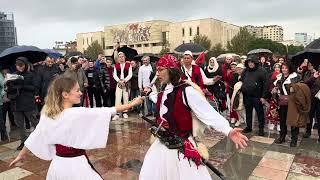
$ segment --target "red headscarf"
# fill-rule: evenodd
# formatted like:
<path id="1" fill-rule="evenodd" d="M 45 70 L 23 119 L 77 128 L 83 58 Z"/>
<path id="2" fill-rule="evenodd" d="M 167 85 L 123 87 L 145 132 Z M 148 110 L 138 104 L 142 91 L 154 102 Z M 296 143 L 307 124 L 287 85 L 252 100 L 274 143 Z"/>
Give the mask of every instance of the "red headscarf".
<path id="1" fill-rule="evenodd" d="M 158 68 L 175 68 L 179 69 L 179 64 L 177 60 L 174 56 L 170 55 L 166 55 L 162 56 L 158 61 L 156 65 L 157 67 Z"/>

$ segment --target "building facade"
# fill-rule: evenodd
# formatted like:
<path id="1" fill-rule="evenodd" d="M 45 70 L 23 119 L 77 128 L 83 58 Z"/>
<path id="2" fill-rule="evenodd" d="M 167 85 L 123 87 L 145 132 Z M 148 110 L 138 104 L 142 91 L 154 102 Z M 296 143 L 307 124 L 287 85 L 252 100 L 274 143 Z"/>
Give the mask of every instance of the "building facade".
<path id="1" fill-rule="evenodd" d="M 258 38 L 269 39 L 273 41 L 277 41 L 278 42 L 283 41 L 283 37 L 284 37 L 283 33 L 283 29 L 282 27 L 277 25 L 261 26 L 256 26 L 248 25 L 244 27 L 252 34 L 256 37 Z"/>
<path id="2" fill-rule="evenodd" d="M 213 45 L 220 43 L 225 47 L 230 40 L 240 31 L 240 27 L 235 25 L 231 24 L 211 18 L 205 18 L 207 19 L 202 19 L 178 22 L 173 22 L 158 20 L 149 21 L 127 24 L 113 25 L 104 27 L 104 31 L 85 33 L 77 33 L 77 47 L 78 51 L 83 52 L 92 42 L 97 41 L 103 48 L 106 55 L 111 55 L 118 41 L 122 45 L 126 45 L 137 50 L 139 54 L 144 53 L 151 53 L 158 54 L 165 47 L 169 48 L 171 52 L 180 44 L 192 42 L 196 35 L 206 35 L 211 41 Z"/>
<path id="3" fill-rule="evenodd" d="M 306 34 L 308 33 L 295 33 L 295 37 L 294 40 L 298 42 L 299 42 L 305 46 L 306 46 L 310 43 L 315 40 L 314 34 L 313 36 L 311 35 Z"/>
<path id="4" fill-rule="evenodd" d="M 16 29 L 14 23 L 14 16 L 12 13 L 8 13 L 0 12 L 0 53 L 4 50 L 10 47 L 17 45 L 17 40 Z"/>

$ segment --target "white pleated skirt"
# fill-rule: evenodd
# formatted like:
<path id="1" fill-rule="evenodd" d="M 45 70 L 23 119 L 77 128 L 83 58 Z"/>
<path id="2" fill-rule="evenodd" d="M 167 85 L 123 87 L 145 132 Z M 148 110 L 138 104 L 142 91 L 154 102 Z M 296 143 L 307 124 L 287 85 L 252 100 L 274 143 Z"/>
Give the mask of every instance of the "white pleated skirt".
<path id="1" fill-rule="evenodd" d="M 196 166 L 192 160 L 189 162 L 187 158 L 184 159 L 184 156 L 181 152 L 178 159 L 178 151 L 175 149 L 169 149 L 158 140 L 160 139 L 156 139 L 146 154 L 140 173 L 139 178 L 141 180 L 210 180 L 212 179 L 207 169 L 204 165 Z"/>
<path id="2" fill-rule="evenodd" d="M 52 161 L 48 170 L 47 176 L 46 180 L 100 180 L 102 179 L 98 173 L 94 170 L 93 170 L 88 162 L 86 157 L 83 155 L 78 157 L 66 158 L 57 156 L 56 155 Z"/>

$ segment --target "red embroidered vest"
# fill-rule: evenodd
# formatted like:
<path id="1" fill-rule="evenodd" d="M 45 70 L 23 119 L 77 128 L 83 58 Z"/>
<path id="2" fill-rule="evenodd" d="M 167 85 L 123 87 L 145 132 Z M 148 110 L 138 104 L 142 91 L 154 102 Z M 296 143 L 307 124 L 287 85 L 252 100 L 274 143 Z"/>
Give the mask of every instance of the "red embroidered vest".
<path id="1" fill-rule="evenodd" d="M 121 78 L 121 68 L 120 63 L 116 63 L 115 66 L 115 67 L 117 74 L 118 78 L 121 79 L 120 76 Z M 124 70 L 123 74 L 124 72 L 124 77 L 125 79 L 128 75 L 130 66 L 130 63 L 125 63 Z"/>
<path id="2" fill-rule="evenodd" d="M 168 121 L 164 123 L 163 126 L 171 131 L 173 131 L 182 137 L 183 136 L 189 133 L 192 133 L 192 116 L 190 110 L 183 102 L 183 89 L 187 86 L 180 86 L 175 88 L 174 88 L 173 92 L 169 93 L 167 99 L 164 103 L 164 105 L 168 107 L 168 112 L 164 115 L 163 116 Z M 158 93 L 158 98 L 156 106 L 157 113 L 156 118 L 158 124 L 162 123 L 161 122 L 161 118 L 159 113 L 160 111 L 160 107 L 162 100 L 163 92 L 159 94 Z"/>
<path id="3" fill-rule="evenodd" d="M 196 83 L 201 89 L 204 89 L 204 83 L 203 81 L 200 67 L 196 65 L 192 65 L 192 72 L 191 77 L 190 77 L 192 82 Z M 183 80 L 188 79 L 184 73 L 182 77 Z"/>

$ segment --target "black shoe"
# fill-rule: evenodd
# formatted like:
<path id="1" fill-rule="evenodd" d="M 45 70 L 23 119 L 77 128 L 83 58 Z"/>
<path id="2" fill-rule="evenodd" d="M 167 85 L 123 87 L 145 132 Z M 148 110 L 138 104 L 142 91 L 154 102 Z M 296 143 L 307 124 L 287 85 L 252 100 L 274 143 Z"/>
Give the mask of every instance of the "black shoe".
<path id="1" fill-rule="evenodd" d="M 303 138 L 308 138 L 312 135 L 311 134 L 310 132 L 306 132 L 303 136 Z"/>
<path id="2" fill-rule="evenodd" d="M 265 134 L 263 129 L 259 129 L 259 131 L 257 133 L 258 136 L 264 136 Z"/>
<path id="3" fill-rule="evenodd" d="M 8 140 L 8 136 L 6 132 L 1 132 L 1 141 L 7 141 Z"/>
<path id="4" fill-rule="evenodd" d="M 17 148 L 17 150 L 22 150 L 24 146 L 24 143 L 21 143 Z"/>
<path id="5" fill-rule="evenodd" d="M 318 129 L 319 124 L 317 123 L 315 123 L 313 127 L 313 129 Z"/>
<path id="6" fill-rule="evenodd" d="M 292 139 L 290 145 L 290 147 L 296 147 L 297 145 L 297 140 L 296 139 Z"/>
<path id="7" fill-rule="evenodd" d="M 241 132 L 244 133 L 248 133 L 252 132 L 252 129 L 251 129 L 247 127 Z"/>
<path id="8" fill-rule="evenodd" d="M 146 116 L 146 117 L 153 116 L 153 114 L 152 113 L 148 113 Z"/>
<path id="9" fill-rule="evenodd" d="M 281 136 L 275 140 L 276 145 L 277 144 L 281 144 L 285 142 L 285 136 Z"/>

